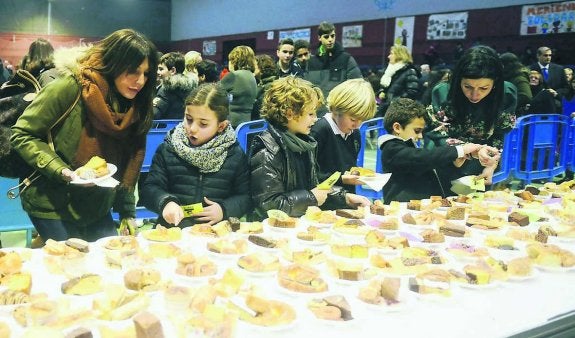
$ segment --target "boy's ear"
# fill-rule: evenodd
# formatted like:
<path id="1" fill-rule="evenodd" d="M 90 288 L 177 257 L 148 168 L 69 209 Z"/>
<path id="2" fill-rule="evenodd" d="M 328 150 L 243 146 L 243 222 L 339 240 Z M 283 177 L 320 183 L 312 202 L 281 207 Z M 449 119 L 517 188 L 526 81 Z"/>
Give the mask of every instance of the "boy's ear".
<path id="1" fill-rule="evenodd" d="M 398 122 L 394 122 L 392 126 L 393 128 L 393 132 L 398 134 L 399 133 L 403 130 L 403 129 L 400 123 Z"/>
<path id="2" fill-rule="evenodd" d="M 173 75 L 177 73 L 176 69 L 177 68 L 173 67 L 169 69 L 170 74 Z"/>

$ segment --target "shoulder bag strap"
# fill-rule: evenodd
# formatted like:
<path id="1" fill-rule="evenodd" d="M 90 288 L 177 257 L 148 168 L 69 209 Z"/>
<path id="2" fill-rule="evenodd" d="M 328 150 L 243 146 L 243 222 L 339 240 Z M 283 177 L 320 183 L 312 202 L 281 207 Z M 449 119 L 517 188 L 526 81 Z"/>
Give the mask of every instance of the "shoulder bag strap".
<path id="1" fill-rule="evenodd" d="M 36 179 L 40 177 L 40 173 L 36 170 L 31 174 L 25 178 L 16 186 L 9 189 L 7 193 L 8 198 L 15 199 L 35 181 Z M 47 141 L 51 149 L 55 151 L 54 143 L 53 142 L 52 130 L 60 124 L 71 112 L 78 102 L 80 98 L 81 94 L 81 89 L 77 95 L 74 101 L 59 119 L 52 125 L 48 131 L 47 136 Z"/>

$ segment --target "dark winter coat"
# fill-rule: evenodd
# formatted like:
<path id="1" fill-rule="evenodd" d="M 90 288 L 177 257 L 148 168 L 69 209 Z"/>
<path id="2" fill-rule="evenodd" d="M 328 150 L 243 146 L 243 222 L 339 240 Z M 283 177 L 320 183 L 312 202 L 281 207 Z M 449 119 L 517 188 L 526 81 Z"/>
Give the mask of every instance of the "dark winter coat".
<path id="1" fill-rule="evenodd" d="M 159 88 L 156 96 L 154 99 L 154 119 L 183 119 L 185 112 L 185 98 L 189 95 L 196 85 L 190 78 L 182 74 L 175 74 L 164 80 Z"/>
<path id="2" fill-rule="evenodd" d="M 297 177 L 297 155 L 289 150 L 287 148 L 278 129 L 269 123 L 268 130 L 255 137 L 250 150 L 251 188 L 253 201 L 255 206 L 255 217 L 259 219 L 267 218 L 266 211 L 272 209 L 279 209 L 294 217 L 303 216 L 308 206 L 317 206 L 317 200 L 311 191 L 319 182 L 315 150 L 301 156 L 308 159 L 305 164 L 311 169 L 307 178 Z M 332 208 L 345 207 L 345 192 L 339 189 L 338 193 L 331 194 L 321 207 L 327 209 Z M 301 179 L 309 180 L 309 187 L 297 186 Z"/>
<path id="3" fill-rule="evenodd" d="M 229 148 L 229 151 L 223 165 L 219 171 L 212 173 L 200 173 L 198 168 L 190 164 L 177 155 L 166 143 L 162 143 L 158 148 L 153 158 L 150 171 L 142 185 L 139 195 L 141 201 L 146 208 L 158 214 L 160 224 L 168 225 L 162 217 L 162 211 L 168 202 L 173 201 L 180 205 L 186 205 L 204 202 L 204 197 L 220 204 L 222 208 L 224 219 L 231 217 L 241 217 L 251 211 L 252 207 L 249 188 L 249 171 L 247 157 L 237 142 Z M 194 225 L 193 219 L 184 219 L 182 226 Z"/>
<path id="4" fill-rule="evenodd" d="M 450 180 L 455 179 L 459 176 L 453 162 L 458 156 L 456 148 L 451 146 L 430 149 L 416 148 L 412 140 L 405 141 L 394 135 L 384 135 L 379 138 L 378 143 L 382 150 L 381 154 L 384 172 L 392 174 L 389 180 L 383 188 L 385 204 L 392 201 L 407 202 L 413 199 L 424 199 L 433 196 L 449 196 L 454 194 L 450 191 Z"/>
<path id="5" fill-rule="evenodd" d="M 419 80 L 421 75 L 419 70 L 412 64 L 406 64 L 404 68 L 398 69 L 391 78 L 390 85 L 384 91 L 385 95 L 384 99 L 379 108 L 378 116 L 384 116 L 385 113 L 390 103 L 397 98 L 409 98 L 415 100 L 419 100 L 421 93 Z"/>

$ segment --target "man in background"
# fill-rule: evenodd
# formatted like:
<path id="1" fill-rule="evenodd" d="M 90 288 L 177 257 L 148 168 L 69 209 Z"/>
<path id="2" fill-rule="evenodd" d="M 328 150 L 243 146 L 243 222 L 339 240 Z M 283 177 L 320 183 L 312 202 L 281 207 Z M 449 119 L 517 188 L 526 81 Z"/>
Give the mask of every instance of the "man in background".
<path id="1" fill-rule="evenodd" d="M 308 60 L 312 57 L 309 49 L 310 45 L 308 41 L 301 39 L 294 41 L 294 50 L 295 60 L 302 69 L 304 73 L 307 72 L 308 64 Z"/>
<path id="2" fill-rule="evenodd" d="M 277 73 L 278 77 L 283 77 L 291 75 L 303 77 L 303 72 L 299 64 L 295 63 L 293 58 L 294 56 L 294 41 L 290 38 L 280 40 L 276 53 L 278 58 L 277 65 Z"/>
<path id="3" fill-rule="evenodd" d="M 537 55 L 538 62 L 534 63 L 530 66 L 531 70 L 539 71 L 543 75 L 543 79 L 550 91 L 553 95 L 555 100 L 556 111 L 560 112 L 562 104 L 561 101 L 563 96 L 567 94 L 568 90 L 568 84 L 565 75 L 563 66 L 551 62 L 552 58 L 552 50 L 548 47 L 543 46 L 538 48 Z"/>
<path id="4" fill-rule="evenodd" d="M 154 119 L 183 119 L 185 111 L 185 100 L 188 94 L 195 88 L 196 84 L 191 78 L 183 74 L 185 67 L 185 58 L 183 54 L 179 52 L 171 52 L 163 55 L 160 59 L 157 71 L 157 75 L 160 82 L 156 96 L 153 100 Z"/>
<path id="5" fill-rule="evenodd" d="M 320 87 L 325 97 L 327 97 L 330 91 L 339 84 L 349 79 L 358 78 L 362 78 L 362 73 L 357 63 L 353 57 L 343 49 L 340 43 L 336 41 L 336 37 L 335 26 L 331 23 L 324 21 L 318 27 L 318 36 L 320 44 L 316 54 L 311 57 L 308 62 L 308 71 L 305 75 L 305 79 Z M 318 110 L 318 117 L 323 116 L 327 111 L 327 107 L 323 107 Z"/>

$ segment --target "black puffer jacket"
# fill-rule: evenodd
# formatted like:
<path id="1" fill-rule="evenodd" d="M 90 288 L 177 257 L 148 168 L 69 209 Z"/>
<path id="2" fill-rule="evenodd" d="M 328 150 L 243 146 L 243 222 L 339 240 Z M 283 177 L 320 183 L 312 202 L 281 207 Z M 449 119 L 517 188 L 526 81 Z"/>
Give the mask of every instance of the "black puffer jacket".
<path id="1" fill-rule="evenodd" d="M 402 97 L 403 98 L 409 98 L 417 101 L 421 97 L 419 78 L 420 80 L 420 72 L 415 68 L 413 64 L 406 64 L 402 69 L 397 70 L 391 78 L 390 86 L 384 90 L 385 96 L 379 110 L 379 116 L 383 116 L 392 100 Z"/>
<path id="2" fill-rule="evenodd" d="M 167 225 L 161 216 L 161 212 L 168 202 L 173 201 L 181 205 L 186 205 L 203 202 L 204 197 L 221 204 L 224 214 L 224 219 L 231 217 L 240 217 L 251 212 L 252 204 L 249 188 L 249 170 L 247 157 L 237 142 L 230 147 L 225 161 L 222 167 L 218 172 L 210 173 L 200 173 L 197 167 L 191 165 L 177 155 L 166 143 L 162 143 L 158 148 L 153 158 L 150 172 L 143 183 L 139 194 L 141 201 L 146 208 L 160 215 L 159 220 L 161 224 Z M 185 220 L 183 226 L 193 225 L 193 220 Z"/>
<path id="3" fill-rule="evenodd" d="M 298 217 L 304 214 L 308 206 L 317 206 L 317 201 L 311 191 L 318 183 L 318 169 L 315 151 L 309 153 L 309 160 L 312 164 L 309 181 L 311 186 L 305 188 L 297 188 L 296 168 L 294 154 L 288 150 L 277 128 L 268 123 L 268 130 L 255 137 L 250 151 L 251 185 L 252 196 L 255 207 L 255 217 L 260 220 L 266 218 L 266 211 L 272 209 L 279 209 L 294 217 Z M 327 198 L 321 209 L 330 208 L 345 207 L 345 192 L 341 190 Z"/>
<path id="4" fill-rule="evenodd" d="M 158 90 L 156 97 L 154 99 L 154 119 L 183 119 L 185 111 L 185 98 L 189 95 L 196 85 L 189 77 L 182 74 L 174 74 L 165 80 Z"/>

